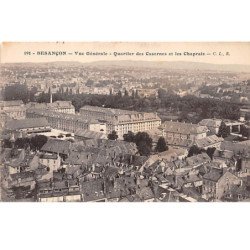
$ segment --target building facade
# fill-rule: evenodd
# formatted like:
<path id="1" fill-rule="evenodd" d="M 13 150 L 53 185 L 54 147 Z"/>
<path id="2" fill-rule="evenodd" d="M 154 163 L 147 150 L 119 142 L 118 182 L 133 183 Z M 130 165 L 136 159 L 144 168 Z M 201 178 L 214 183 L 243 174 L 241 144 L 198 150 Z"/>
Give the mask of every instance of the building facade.
<path id="1" fill-rule="evenodd" d="M 13 120 L 6 122 L 5 129 L 10 132 L 21 132 L 29 134 L 45 132 L 47 132 L 51 131 L 51 127 L 50 127 L 48 122 L 47 121 L 44 117 L 36 117 L 34 118 L 25 119 L 17 120 Z"/>
<path id="2" fill-rule="evenodd" d="M 116 131 L 119 138 L 122 139 L 124 134 L 128 133 L 129 130 L 134 133 L 151 130 L 157 128 L 161 125 L 161 120 L 156 113 L 152 113 L 138 112 L 126 110 L 114 109 L 100 107 L 92 106 L 85 106 L 80 109 L 80 113 L 84 118 L 89 119 L 96 119 L 103 120 L 107 125 L 107 131 L 106 129 L 107 134 L 111 133 L 112 131 Z"/>
<path id="3" fill-rule="evenodd" d="M 83 130 L 88 130 L 98 132 L 106 133 L 106 123 L 100 122 L 96 120 L 90 119 L 86 119 L 79 115 L 73 114 L 69 114 L 58 112 L 44 110 L 36 109 L 29 109 L 31 110 L 27 110 L 27 117 L 34 118 L 42 118 L 40 117 L 46 118 L 49 124 L 52 128 L 75 133 L 76 131 Z"/>
<path id="4" fill-rule="evenodd" d="M 197 124 L 185 123 L 180 122 L 166 121 L 161 125 L 160 129 L 162 130 L 162 134 L 166 139 L 167 140 L 178 139 L 185 140 L 189 140 L 196 141 L 194 140 L 205 138 L 207 135 L 208 129 L 206 126 L 202 126 Z"/>
<path id="5" fill-rule="evenodd" d="M 14 101 L 0 101 L 0 112 L 1 114 L 5 114 L 9 117 L 13 119 L 24 119 L 26 115 L 26 108 L 23 102 L 24 101 L 18 100 Z"/>
<path id="6" fill-rule="evenodd" d="M 75 108 L 72 104 L 71 101 L 58 101 L 52 102 L 52 99 L 50 103 L 39 103 L 31 102 L 26 104 L 26 108 L 31 110 L 33 109 L 46 110 L 50 111 L 63 113 L 68 114 L 75 114 Z"/>

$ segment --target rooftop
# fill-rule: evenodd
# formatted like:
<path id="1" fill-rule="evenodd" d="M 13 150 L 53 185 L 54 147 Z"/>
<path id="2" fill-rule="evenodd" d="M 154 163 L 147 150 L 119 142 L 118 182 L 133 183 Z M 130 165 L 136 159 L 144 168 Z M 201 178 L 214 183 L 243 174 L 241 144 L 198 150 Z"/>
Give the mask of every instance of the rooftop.
<path id="1" fill-rule="evenodd" d="M 222 120 L 221 119 L 217 119 L 213 118 L 214 119 L 204 119 L 199 122 L 199 125 L 203 126 L 212 127 L 219 128 L 221 124 Z"/>
<path id="2" fill-rule="evenodd" d="M 16 120 L 8 121 L 6 124 L 6 129 L 11 130 L 17 130 L 21 129 L 34 128 L 45 127 L 50 126 L 45 118 L 30 118 L 28 119 Z"/>
<path id="3" fill-rule="evenodd" d="M 206 126 L 202 126 L 197 124 L 187 123 L 177 122 L 169 121 L 165 121 L 160 127 L 162 129 L 167 132 L 176 133 L 193 134 L 197 134 L 204 133 L 208 132 L 208 128 Z"/>
<path id="4" fill-rule="evenodd" d="M 196 145 L 201 148 L 208 147 L 221 142 L 225 140 L 221 137 L 217 137 L 216 135 L 210 135 L 212 136 L 208 136 L 204 138 L 198 139 L 196 141 Z"/>
<path id="5" fill-rule="evenodd" d="M 72 142 L 56 139 L 48 139 L 48 140 L 43 146 L 41 150 L 42 151 L 55 153 L 64 154 L 68 154 L 70 149 L 71 143 Z"/>

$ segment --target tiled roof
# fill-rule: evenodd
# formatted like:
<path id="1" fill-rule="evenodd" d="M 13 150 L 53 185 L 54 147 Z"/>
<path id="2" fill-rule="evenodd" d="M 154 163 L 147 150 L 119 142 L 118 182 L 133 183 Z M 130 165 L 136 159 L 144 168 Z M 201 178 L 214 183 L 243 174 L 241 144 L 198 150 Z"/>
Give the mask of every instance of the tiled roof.
<path id="1" fill-rule="evenodd" d="M 6 124 L 6 129 L 13 130 L 23 129 L 30 128 L 34 128 L 45 127 L 50 126 L 45 118 L 30 118 L 28 119 L 16 120 L 8 121 Z"/>
<path id="2" fill-rule="evenodd" d="M 136 192 L 136 193 L 140 198 L 141 200 L 145 200 L 154 198 L 154 195 L 152 189 L 149 187 L 145 187 L 141 189 L 137 189 Z"/>
<path id="3" fill-rule="evenodd" d="M 211 161 L 211 158 L 205 153 L 200 153 L 202 154 L 195 155 L 187 158 L 186 161 L 189 166 L 195 166 L 200 165 L 207 162 Z"/>
<path id="4" fill-rule="evenodd" d="M 34 179 L 35 175 L 36 174 L 32 171 L 27 171 L 23 172 L 12 174 L 10 176 L 12 180 L 18 180 L 20 178 L 21 180 L 25 179 L 30 178 Z"/>
<path id="5" fill-rule="evenodd" d="M 110 116 L 110 118 L 106 117 L 110 122 L 126 123 L 127 122 L 142 120 L 159 120 L 160 122 L 160 119 L 157 114 L 153 113 L 138 112 L 134 111 L 117 109 L 105 108 L 104 107 L 90 106 L 86 105 L 80 109 L 80 113 L 82 111 L 92 111 L 96 112 L 100 114 L 102 113 L 104 115 Z"/>
<path id="6" fill-rule="evenodd" d="M 74 136 L 76 136 L 92 139 L 107 139 L 107 137 L 104 133 L 98 132 L 87 130 L 81 129 L 77 129 L 74 134 L 76 135 Z"/>
<path id="7" fill-rule="evenodd" d="M 200 125 L 204 126 L 211 127 L 219 128 L 221 124 L 222 120 L 220 119 L 204 119 L 200 121 L 199 124 Z"/>
<path id="8" fill-rule="evenodd" d="M 223 174 L 222 170 L 218 169 L 211 168 L 213 169 L 209 170 L 211 171 L 207 173 L 203 176 L 203 179 L 209 180 L 215 182 L 216 182 L 220 179 Z"/>
<path id="9" fill-rule="evenodd" d="M 173 138 L 167 138 L 166 141 L 168 145 L 178 146 L 183 147 L 187 147 L 187 148 L 191 147 L 194 143 L 193 141 L 189 139 Z"/>
<path id="10" fill-rule="evenodd" d="M 245 153 L 250 152 L 250 140 L 245 141 L 239 142 L 223 141 L 221 144 L 220 149 L 223 150 L 233 151 L 234 153 L 245 152 Z"/>
<path id="11" fill-rule="evenodd" d="M 105 198 L 106 197 L 104 193 L 104 180 L 102 179 L 96 179 L 98 180 L 93 180 L 86 182 L 82 182 L 81 184 L 82 192 L 84 197 L 84 201 L 92 201 Z"/>
<path id="12" fill-rule="evenodd" d="M 68 154 L 70 149 L 71 143 L 68 141 L 61 140 L 57 139 L 49 139 L 43 146 L 41 150 L 41 151 L 57 153 L 64 154 Z"/>
<path id="13" fill-rule="evenodd" d="M 0 101 L 0 107 L 6 107 L 15 106 L 19 106 L 23 105 L 23 101 L 21 100 L 16 100 L 14 101 Z"/>
<path id="14" fill-rule="evenodd" d="M 204 133 L 208 131 L 208 129 L 206 126 L 202 126 L 197 124 L 186 123 L 169 121 L 165 121 L 161 126 L 161 128 L 167 132 L 176 133 L 191 134 L 195 134 Z"/>
<path id="15" fill-rule="evenodd" d="M 45 109 L 49 109 L 62 108 L 74 108 L 74 107 L 71 102 L 72 101 L 56 101 L 52 103 L 39 103 L 31 102 L 27 104 L 26 105 L 27 108 Z"/>
<path id="16" fill-rule="evenodd" d="M 208 147 L 221 142 L 225 140 L 221 137 L 217 137 L 216 135 L 210 135 L 212 136 L 208 136 L 204 138 L 198 139 L 197 139 L 195 143 L 196 143 L 197 146 L 201 148 L 206 147 Z"/>

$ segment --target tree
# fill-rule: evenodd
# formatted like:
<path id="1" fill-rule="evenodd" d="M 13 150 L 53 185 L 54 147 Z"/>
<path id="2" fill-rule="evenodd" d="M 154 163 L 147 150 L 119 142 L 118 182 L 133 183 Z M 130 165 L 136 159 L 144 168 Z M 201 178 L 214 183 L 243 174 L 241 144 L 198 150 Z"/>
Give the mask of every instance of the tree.
<path id="1" fill-rule="evenodd" d="M 46 136 L 42 135 L 37 135 L 33 137 L 32 137 L 30 141 L 30 145 L 32 150 L 40 150 L 47 141 L 49 139 Z"/>
<path id="2" fill-rule="evenodd" d="M 138 151 L 141 156 L 149 156 L 151 151 L 151 147 L 144 141 L 140 141 L 139 143 L 138 141 L 137 147 Z"/>
<path id="3" fill-rule="evenodd" d="M 138 151 L 140 154 L 141 155 L 149 155 L 151 151 L 152 147 L 152 140 L 149 135 L 145 132 L 138 132 L 135 136 L 135 140 L 134 140 L 137 146 Z"/>
<path id="4" fill-rule="evenodd" d="M 226 126 L 225 122 L 222 121 L 220 127 L 219 126 L 218 136 L 225 138 L 226 137 L 230 135 L 230 128 Z"/>
<path id="5" fill-rule="evenodd" d="M 117 97 L 122 97 L 122 92 L 119 90 L 117 94 L 119 96 Z"/>
<path id="6" fill-rule="evenodd" d="M 108 134 L 108 139 L 111 140 L 117 140 L 118 139 L 118 135 L 117 135 L 116 131 L 112 131 L 112 133 Z"/>
<path id="7" fill-rule="evenodd" d="M 124 96 L 129 96 L 129 94 L 127 90 L 125 88 Z"/>
<path id="8" fill-rule="evenodd" d="M 213 159 L 213 156 L 216 149 L 217 148 L 213 147 L 209 148 L 211 147 L 207 148 L 206 152 L 211 159 Z"/>
<path id="9" fill-rule="evenodd" d="M 167 147 L 166 142 L 164 138 L 165 137 L 160 137 L 158 140 L 156 147 L 156 151 L 158 152 L 162 152 L 168 150 L 168 145 Z"/>
<path id="10" fill-rule="evenodd" d="M 30 144 L 30 139 L 28 138 L 17 138 L 14 145 L 16 146 L 14 147 L 21 148 L 27 148 Z"/>
<path id="11" fill-rule="evenodd" d="M 200 154 L 203 150 L 201 149 L 195 145 L 191 146 L 188 153 L 188 157 L 190 157 L 194 155 Z"/>
<path id="12" fill-rule="evenodd" d="M 25 103 L 27 103 L 29 100 L 29 96 L 30 94 L 27 85 L 25 84 L 15 83 L 17 84 L 8 85 L 5 87 L 4 92 L 4 100 L 8 101 L 11 100 L 21 100 Z"/>
<path id="13" fill-rule="evenodd" d="M 135 136 L 133 132 L 129 131 L 128 132 L 128 133 L 123 135 L 124 141 L 130 142 L 134 142 L 135 140 Z"/>

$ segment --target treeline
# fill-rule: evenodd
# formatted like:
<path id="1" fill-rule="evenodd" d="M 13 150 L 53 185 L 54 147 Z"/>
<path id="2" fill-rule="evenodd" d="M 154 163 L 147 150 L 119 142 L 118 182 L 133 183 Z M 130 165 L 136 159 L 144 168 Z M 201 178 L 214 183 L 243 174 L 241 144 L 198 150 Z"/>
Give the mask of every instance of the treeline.
<path id="1" fill-rule="evenodd" d="M 48 139 L 46 136 L 42 135 L 36 135 L 36 136 L 29 138 L 28 137 L 22 138 L 18 138 L 13 142 L 12 143 L 9 139 L 5 139 L 3 142 L 4 149 L 5 148 L 9 148 L 13 147 L 17 149 L 25 149 L 29 148 L 34 151 L 36 150 L 40 150 L 45 143 L 46 143 Z"/>
<path id="2" fill-rule="evenodd" d="M 140 98 L 136 93 L 132 96 L 126 95 L 121 95 L 121 91 L 116 94 L 105 95 L 89 94 L 73 94 L 71 89 L 68 89 L 64 92 L 60 91 L 60 92 L 53 94 L 53 100 L 66 100 L 71 101 L 77 112 L 83 105 L 101 106 L 109 108 L 115 108 L 149 112 L 159 112 L 159 115 L 163 115 L 170 110 L 172 114 L 179 114 L 179 120 L 189 122 L 198 122 L 202 119 L 211 118 L 229 119 L 236 120 L 240 118 L 240 104 L 235 104 L 219 100 L 204 98 L 199 98 L 191 95 L 182 97 L 175 94 L 171 91 L 166 91 L 160 88 L 158 92 L 158 97 L 148 97 Z M 35 87 L 29 90 L 25 84 L 15 84 L 4 87 L 4 100 L 23 100 L 24 104 L 30 101 L 45 102 L 49 102 L 50 98 L 48 93 L 42 93 L 36 97 L 35 95 L 37 91 Z M 194 113 L 195 117 L 190 118 L 189 113 Z"/>
<path id="3" fill-rule="evenodd" d="M 83 105 L 101 106 L 109 108 L 115 108 L 132 110 L 150 112 L 156 112 L 160 109 L 160 113 L 169 111 L 170 109 L 172 113 L 179 114 L 180 120 L 190 122 L 197 122 L 202 119 L 211 118 L 229 119 L 236 120 L 240 118 L 240 105 L 226 102 L 224 101 L 205 98 L 201 98 L 189 95 L 187 96 L 181 97 L 172 93 L 169 93 L 162 89 L 159 89 L 158 98 L 154 97 L 141 98 L 135 95 L 133 96 L 123 95 L 122 97 L 119 93 L 116 95 L 107 95 L 85 94 L 73 94 L 69 92 L 63 93 L 57 93 L 53 95 L 53 100 L 70 100 L 78 112 Z M 49 102 L 49 94 L 43 93 L 38 96 L 37 101 L 40 102 Z M 196 120 L 190 120 L 189 113 L 195 113 L 196 117 Z"/>
<path id="4" fill-rule="evenodd" d="M 35 95 L 37 92 L 37 88 L 35 87 L 33 87 L 30 89 L 29 90 L 26 84 L 14 83 L 16 84 L 8 85 L 6 86 L 3 91 L 3 96 L 5 101 L 16 100 L 21 100 L 25 103 L 34 101 L 36 100 Z"/>
<path id="5" fill-rule="evenodd" d="M 154 149 L 153 148 L 153 141 L 149 134 L 145 132 L 140 132 L 136 133 L 136 134 L 130 131 L 128 131 L 128 133 L 123 135 L 123 137 L 124 141 L 131 142 L 135 143 L 137 147 L 138 153 L 142 156 L 148 156 L 153 152 L 157 152 L 159 153 L 168 150 L 168 147 L 166 142 L 164 138 L 162 137 L 159 138 L 156 145 Z M 108 136 L 108 139 L 111 140 L 117 140 L 118 138 L 116 131 L 112 131 Z"/>

